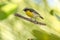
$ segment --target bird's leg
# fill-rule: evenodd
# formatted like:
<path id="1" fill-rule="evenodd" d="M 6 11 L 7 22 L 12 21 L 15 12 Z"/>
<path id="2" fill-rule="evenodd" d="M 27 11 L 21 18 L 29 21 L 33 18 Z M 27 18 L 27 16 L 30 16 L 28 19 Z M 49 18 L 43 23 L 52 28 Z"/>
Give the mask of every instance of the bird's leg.
<path id="1" fill-rule="evenodd" d="M 37 17 L 34 17 L 34 21 L 36 22 L 37 21 Z"/>
<path id="2" fill-rule="evenodd" d="M 36 21 L 36 17 L 32 17 L 29 19 L 33 19 L 31 20 Z"/>

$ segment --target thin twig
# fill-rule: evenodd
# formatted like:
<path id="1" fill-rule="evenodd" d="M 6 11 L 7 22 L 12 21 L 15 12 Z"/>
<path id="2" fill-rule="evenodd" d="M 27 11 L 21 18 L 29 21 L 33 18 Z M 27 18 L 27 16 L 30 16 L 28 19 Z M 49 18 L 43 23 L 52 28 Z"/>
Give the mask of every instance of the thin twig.
<path id="1" fill-rule="evenodd" d="M 43 25 L 47 25 L 44 23 L 40 23 L 42 22 L 35 21 L 29 18 L 27 18 L 17 13 L 14 15 L 16 16 L 26 20 L 31 22 L 35 24 Z"/>

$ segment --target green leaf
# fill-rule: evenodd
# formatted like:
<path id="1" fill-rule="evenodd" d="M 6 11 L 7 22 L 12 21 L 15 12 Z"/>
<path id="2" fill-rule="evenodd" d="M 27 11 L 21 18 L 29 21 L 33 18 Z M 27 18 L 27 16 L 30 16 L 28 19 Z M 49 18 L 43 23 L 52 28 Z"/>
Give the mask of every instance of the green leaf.
<path id="1" fill-rule="evenodd" d="M 50 13 L 52 15 L 54 15 L 54 10 L 51 10 Z"/>

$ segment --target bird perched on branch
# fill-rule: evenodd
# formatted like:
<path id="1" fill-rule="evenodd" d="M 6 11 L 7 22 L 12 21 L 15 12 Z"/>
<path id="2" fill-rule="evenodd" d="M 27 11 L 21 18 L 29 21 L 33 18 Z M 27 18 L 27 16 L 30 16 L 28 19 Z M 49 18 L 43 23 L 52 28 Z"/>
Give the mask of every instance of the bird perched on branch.
<path id="1" fill-rule="evenodd" d="M 24 8 L 23 10 L 26 14 L 28 16 L 32 18 L 35 18 L 36 20 L 36 17 L 41 17 L 39 18 L 44 19 L 38 12 L 33 9 L 29 8 Z"/>

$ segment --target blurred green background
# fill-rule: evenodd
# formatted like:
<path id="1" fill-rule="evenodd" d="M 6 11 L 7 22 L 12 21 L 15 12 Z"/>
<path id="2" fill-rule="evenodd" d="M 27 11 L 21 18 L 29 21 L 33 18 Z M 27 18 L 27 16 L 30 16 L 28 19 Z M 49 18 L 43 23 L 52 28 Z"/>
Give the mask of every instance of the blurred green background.
<path id="1" fill-rule="evenodd" d="M 31 39 L 36 40 L 60 40 L 60 1 L 58 0 L 0 0 L 0 40 L 33 40 Z M 14 16 L 14 15 L 16 12 L 26 17 L 29 17 L 24 13 L 23 9 L 27 7 L 32 8 L 38 11 L 38 13 L 40 13 L 44 18 L 44 20 L 39 19 L 41 18 L 36 19 L 40 22 L 46 23 L 48 25 L 44 26 L 46 25 L 41 25 L 35 24 L 21 18 Z M 53 12 L 50 11 L 53 10 Z"/>

